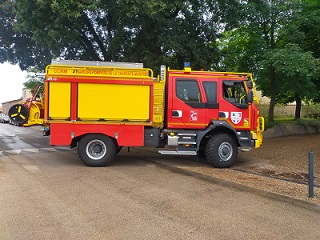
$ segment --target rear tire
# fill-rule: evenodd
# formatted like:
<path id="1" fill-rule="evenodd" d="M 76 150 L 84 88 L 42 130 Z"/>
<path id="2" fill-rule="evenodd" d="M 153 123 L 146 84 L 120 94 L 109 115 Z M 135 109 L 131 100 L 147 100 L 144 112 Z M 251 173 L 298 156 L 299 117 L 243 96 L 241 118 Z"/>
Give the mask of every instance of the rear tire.
<path id="1" fill-rule="evenodd" d="M 78 154 L 82 162 L 88 166 L 96 167 L 100 167 L 109 165 L 115 157 L 117 148 L 116 144 L 113 139 L 105 135 L 99 134 L 90 134 L 81 138 L 78 145 Z"/>
<path id="2" fill-rule="evenodd" d="M 213 135 L 209 140 L 206 147 L 206 156 L 207 162 L 215 167 L 220 168 L 228 168 L 234 165 L 235 162 L 237 158 L 238 148 L 236 141 L 228 134 L 222 133 L 218 133 L 220 134 Z"/>

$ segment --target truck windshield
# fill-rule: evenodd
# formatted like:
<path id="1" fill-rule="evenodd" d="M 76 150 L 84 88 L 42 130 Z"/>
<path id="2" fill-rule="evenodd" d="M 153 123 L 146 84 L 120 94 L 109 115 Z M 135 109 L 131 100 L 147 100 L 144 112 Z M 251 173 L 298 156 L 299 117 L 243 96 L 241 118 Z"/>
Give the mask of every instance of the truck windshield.
<path id="1" fill-rule="evenodd" d="M 243 82 L 228 80 L 224 81 L 223 82 L 223 87 L 224 99 L 229 102 L 237 106 L 237 107 L 244 108 L 248 106 L 247 101 L 247 95 Z"/>

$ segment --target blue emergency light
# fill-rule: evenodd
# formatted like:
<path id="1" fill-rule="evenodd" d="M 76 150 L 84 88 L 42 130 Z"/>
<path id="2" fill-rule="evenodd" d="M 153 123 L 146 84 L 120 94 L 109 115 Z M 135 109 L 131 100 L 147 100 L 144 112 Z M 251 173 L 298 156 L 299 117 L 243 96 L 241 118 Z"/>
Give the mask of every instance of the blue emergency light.
<path id="1" fill-rule="evenodd" d="M 186 68 L 190 68 L 191 66 L 190 62 L 184 62 L 184 67 Z"/>

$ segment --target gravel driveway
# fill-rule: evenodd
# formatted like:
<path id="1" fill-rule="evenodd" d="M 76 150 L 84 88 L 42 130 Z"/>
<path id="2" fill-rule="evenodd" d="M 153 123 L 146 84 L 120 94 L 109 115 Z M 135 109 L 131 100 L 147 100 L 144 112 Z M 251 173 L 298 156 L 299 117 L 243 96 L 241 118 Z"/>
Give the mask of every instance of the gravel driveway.
<path id="1" fill-rule="evenodd" d="M 154 153 L 153 161 L 158 163 L 196 173 L 200 175 L 233 182 L 246 186 L 258 189 L 269 193 L 273 193 L 288 197 L 289 202 L 291 198 L 301 200 L 320 205 L 320 134 L 307 134 L 301 135 L 269 138 L 265 138 L 261 147 L 247 152 L 239 152 L 238 160 L 233 167 L 224 169 L 215 168 L 205 163 L 204 159 L 198 159 L 194 157 L 182 156 L 166 157 L 162 155 L 159 156 L 153 148 L 149 149 L 143 148 L 132 149 L 132 152 L 141 152 L 142 156 Z M 308 155 L 311 150 L 314 154 L 314 172 L 315 176 L 314 181 L 315 185 L 313 198 L 309 198 L 308 185 Z M 185 161 L 188 159 L 193 161 Z"/>
<path id="2" fill-rule="evenodd" d="M 253 149 L 249 152 L 239 152 L 239 160 L 232 169 L 250 173 L 253 175 L 269 176 L 265 180 L 257 181 L 255 180 L 250 183 L 245 183 L 262 189 L 266 189 L 278 193 L 314 202 L 320 203 L 320 134 L 306 134 L 308 135 L 304 135 L 270 138 L 265 138 L 261 147 L 257 149 Z M 314 156 L 314 170 L 315 198 L 312 199 L 308 198 L 308 166 L 309 152 L 313 152 Z"/>
<path id="3" fill-rule="evenodd" d="M 308 178 L 308 166 L 309 152 L 313 152 L 315 165 L 314 164 L 315 174 L 320 174 L 320 166 L 319 162 L 320 150 L 320 134 L 308 134 L 310 135 L 305 135 L 271 138 L 266 138 L 260 148 L 251 151 L 247 153 L 240 153 L 239 160 L 236 166 L 239 167 L 244 167 L 251 169 L 260 170 L 266 174 L 275 175 L 283 173 L 283 177 L 287 176 L 297 180 L 303 181 L 305 177 Z M 316 177 L 316 183 L 320 185 L 319 179 Z"/>

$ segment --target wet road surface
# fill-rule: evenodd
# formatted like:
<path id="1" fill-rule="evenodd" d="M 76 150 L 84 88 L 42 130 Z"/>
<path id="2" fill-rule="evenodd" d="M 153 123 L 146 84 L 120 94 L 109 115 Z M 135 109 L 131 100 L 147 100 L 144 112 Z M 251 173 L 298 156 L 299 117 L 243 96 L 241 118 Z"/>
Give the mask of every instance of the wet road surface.
<path id="1" fill-rule="evenodd" d="M 318 205 L 292 199 L 219 178 L 217 174 L 229 174 L 233 170 L 214 169 L 207 165 L 188 159 L 159 155 L 147 149 L 132 149 L 129 153 L 126 148 L 120 152 L 112 166 L 101 168 L 86 167 L 80 162 L 75 151 L 64 148 L 53 148 L 48 145 L 49 139 L 41 136 L 41 129 L 33 128 L 14 130 L 10 126 L 5 130 L 0 124 L 1 148 L 5 155 L 0 156 L 0 239 L 316 239 L 320 239 L 319 218 L 320 209 Z M 7 150 L 21 150 L 19 154 L 8 154 Z M 18 144 L 17 148 L 11 141 L 9 137 Z M 5 150 L 2 146 L 11 147 Z M 35 149 L 28 152 L 24 149 Z"/>

